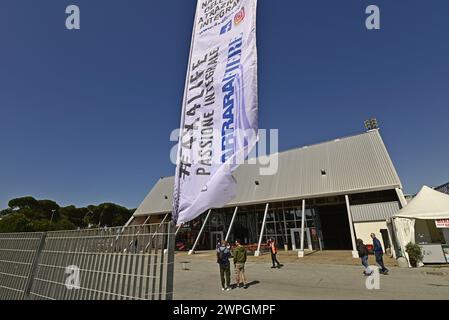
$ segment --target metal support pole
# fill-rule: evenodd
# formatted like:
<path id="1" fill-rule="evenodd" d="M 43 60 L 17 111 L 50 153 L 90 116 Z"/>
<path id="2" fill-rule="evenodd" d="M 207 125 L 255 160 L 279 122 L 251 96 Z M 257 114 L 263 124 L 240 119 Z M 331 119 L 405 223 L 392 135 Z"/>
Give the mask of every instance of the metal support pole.
<path id="1" fill-rule="evenodd" d="M 161 227 L 165 222 L 169 214 L 167 213 L 164 217 L 162 221 L 159 224 L 152 237 L 153 240 L 154 238 L 159 231 L 159 230 Z"/>
<path id="2" fill-rule="evenodd" d="M 304 245 L 305 227 L 305 199 L 303 199 L 302 202 L 302 210 L 301 229 L 301 236 L 300 245 L 300 249 L 298 252 L 298 257 L 304 257 Z"/>
<path id="3" fill-rule="evenodd" d="M 284 230 L 285 235 L 284 250 L 287 251 L 288 251 L 288 241 L 287 230 L 288 230 L 285 216 L 285 212 L 283 209 L 283 214 Z"/>
<path id="4" fill-rule="evenodd" d="M 194 253 L 195 249 L 203 231 L 210 215 L 211 211 L 212 210 L 209 210 L 204 222 L 197 237 L 193 246 L 191 250 L 189 250 L 188 255 L 192 255 L 190 254 Z"/>
<path id="5" fill-rule="evenodd" d="M 346 204 L 348 217 L 350 229 L 351 238 L 353 250 L 352 253 L 353 258 L 359 258 L 359 257 L 356 245 L 354 229 L 351 211 L 350 207 L 349 196 L 347 195 L 345 195 Z"/>
<path id="6" fill-rule="evenodd" d="M 238 209 L 238 207 L 235 207 L 235 208 L 232 219 L 231 220 L 230 225 L 227 232 L 225 239 L 225 241 L 228 241 L 228 239 L 230 235 L 231 230 L 236 216 Z"/>
<path id="7" fill-rule="evenodd" d="M 395 190 L 398 196 L 402 208 L 406 206 L 407 206 L 407 200 L 406 200 L 404 195 L 402 191 L 403 190 L 399 188 L 395 188 Z"/>
<path id="8" fill-rule="evenodd" d="M 175 226 L 173 222 L 169 222 L 167 228 L 167 246 L 168 250 L 167 255 L 167 266 L 166 275 L 165 298 L 167 300 L 173 300 L 174 282 L 174 263 L 175 241 L 175 234 L 174 232 Z"/>
<path id="9" fill-rule="evenodd" d="M 47 234 L 45 231 L 41 236 L 38 247 L 33 258 L 30 270 L 30 272 L 26 281 L 25 289 L 22 295 L 22 300 L 29 299 L 30 297 L 30 293 L 32 289 L 37 270 L 42 257 L 42 252 L 44 248 Z"/>
<path id="10" fill-rule="evenodd" d="M 159 224 L 158 228 L 160 228 L 160 226 L 164 223 L 165 223 L 166 220 L 169 214 L 167 213 L 164 217 L 160 224 Z"/>
<path id="11" fill-rule="evenodd" d="M 392 232 L 392 220 L 393 219 L 389 218 L 386 223 L 387 225 L 387 231 L 390 244 L 390 248 L 392 256 L 395 260 L 397 258 L 396 254 L 395 245 L 393 241 L 393 238 L 391 234 Z"/>
<path id="12" fill-rule="evenodd" d="M 260 256 L 260 252 L 261 244 L 263 236 L 263 235 L 265 228 L 266 221 L 268 208 L 269 207 L 269 203 L 267 203 L 265 209 L 263 221 L 261 228 L 260 234 L 257 251 L 255 252 L 255 256 Z"/>
<path id="13" fill-rule="evenodd" d="M 182 226 L 183 225 L 179 225 L 177 229 L 176 228 L 175 237 L 176 237 Z"/>
<path id="14" fill-rule="evenodd" d="M 131 216 L 131 217 L 126 223 L 123 227 L 124 228 L 125 228 L 134 220 L 134 216 Z"/>

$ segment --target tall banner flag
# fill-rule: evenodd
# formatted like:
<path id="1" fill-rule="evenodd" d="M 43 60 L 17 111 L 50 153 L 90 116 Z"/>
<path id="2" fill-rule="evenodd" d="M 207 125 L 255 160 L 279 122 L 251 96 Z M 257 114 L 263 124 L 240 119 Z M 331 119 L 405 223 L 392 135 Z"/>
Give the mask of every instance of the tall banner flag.
<path id="1" fill-rule="evenodd" d="M 258 121 L 256 27 L 257 0 L 198 0 L 183 102 L 175 179 L 173 207 L 173 220 L 179 225 L 192 220 L 208 209 L 222 207 L 236 196 L 236 182 L 232 173 L 244 160 L 257 141 Z"/>

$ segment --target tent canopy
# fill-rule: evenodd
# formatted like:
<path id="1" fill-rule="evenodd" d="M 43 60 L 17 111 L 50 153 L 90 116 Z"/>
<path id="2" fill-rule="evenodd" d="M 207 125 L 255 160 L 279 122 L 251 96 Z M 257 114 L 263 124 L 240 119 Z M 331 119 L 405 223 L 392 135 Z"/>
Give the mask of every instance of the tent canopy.
<path id="1" fill-rule="evenodd" d="M 420 192 L 403 208 L 394 216 L 396 217 L 400 217 L 412 219 L 449 219 L 449 195 L 434 190 L 424 185 Z"/>

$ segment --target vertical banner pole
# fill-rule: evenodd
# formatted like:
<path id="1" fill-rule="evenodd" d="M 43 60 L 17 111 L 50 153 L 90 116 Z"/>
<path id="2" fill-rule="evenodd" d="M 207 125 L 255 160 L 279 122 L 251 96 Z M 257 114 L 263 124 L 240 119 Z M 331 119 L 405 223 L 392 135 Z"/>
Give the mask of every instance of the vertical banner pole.
<path id="1" fill-rule="evenodd" d="M 168 300 L 173 300 L 174 280 L 174 263 L 175 241 L 175 226 L 174 221 L 167 223 L 167 240 L 168 244 L 167 245 L 168 249 L 167 256 L 167 265 L 166 282 L 166 286 L 165 290 L 166 294 L 165 299 Z"/>
<path id="2" fill-rule="evenodd" d="M 184 91 L 182 104 L 182 108 L 180 122 L 178 144 L 176 164 L 176 168 L 178 168 L 179 163 L 181 162 L 182 152 L 182 135 L 185 125 L 185 115 L 187 103 L 187 91 L 191 70 L 191 64 L 194 46 L 195 37 L 197 20 L 198 2 L 201 0 L 197 0 L 197 3 L 195 7 L 195 14 L 193 26 L 190 46 L 190 50 L 185 81 Z M 176 169 L 175 174 L 175 192 L 174 196 L 177 197 L 173 199 L 173 205 L 172 220 L 177 224 L 179 199 L 180 191 L 179 193 L 180 180 L 181 176 L 178 170 Z"/>

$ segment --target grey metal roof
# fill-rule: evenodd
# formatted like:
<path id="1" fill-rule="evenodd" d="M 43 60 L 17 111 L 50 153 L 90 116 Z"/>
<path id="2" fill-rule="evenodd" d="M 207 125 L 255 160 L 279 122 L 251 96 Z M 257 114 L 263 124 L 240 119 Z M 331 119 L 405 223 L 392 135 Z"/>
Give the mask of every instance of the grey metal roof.
<path id="1" fill-rule="evenodd" d="M 353 222 L 362 222 L 375 221 L 386 220 L 390 218 L 396 214 L 400 209 L 398 200 L 393 202 L 375 203 L 371 204 L 355 205 L 351 206 L 351 210 Z"/>
<path id="2" fill-rule="evenodd" d="M 449 183 L 445 183 L 447 184 L 444 184 L 435 188 L 435 190 L 439 191 L 443 193 L 449 194 Z"/>
<path id="3" fill-rule="evenodd" d="M 278 153 L 278 169 L 276 174 L 268 176 L 259 175 L 259 165 L 242 164 L 236 171 L 235 176 L 238 183 L 237 197 L 228 206 L 271 202 L 275 201 L 316 197 L 355 193 L 367 191 L 376 191 L 402 187 L 401 183 L 378 130 L 373 130 L 361 134 L 318 144 L 286 151 Z M 174 177 L 160 179 L 136 211 L 134 216 L 171 212 Z M 322 175 L 321 170 L 325 170 L 326 175 Z M 257 179 L 259 185 L 254 184 Z"/>

